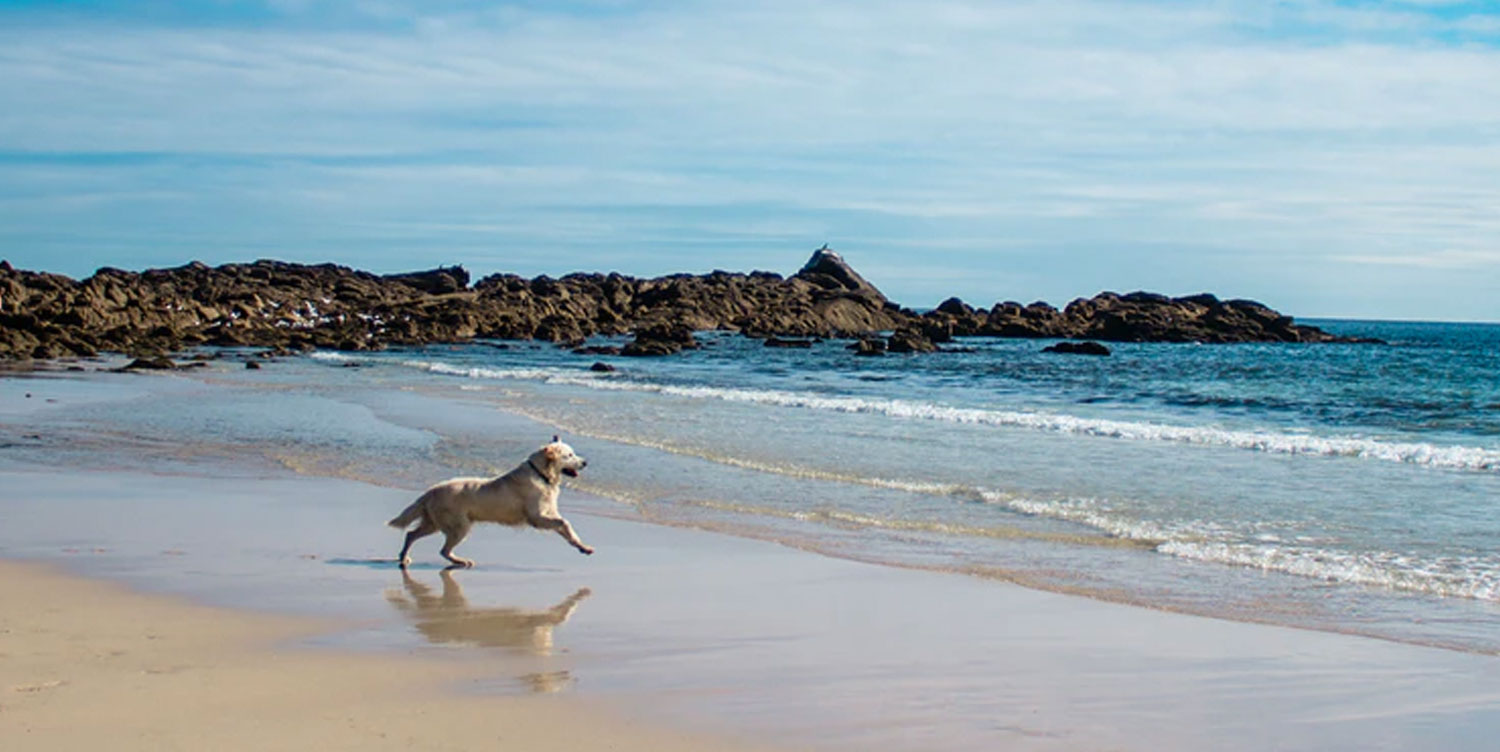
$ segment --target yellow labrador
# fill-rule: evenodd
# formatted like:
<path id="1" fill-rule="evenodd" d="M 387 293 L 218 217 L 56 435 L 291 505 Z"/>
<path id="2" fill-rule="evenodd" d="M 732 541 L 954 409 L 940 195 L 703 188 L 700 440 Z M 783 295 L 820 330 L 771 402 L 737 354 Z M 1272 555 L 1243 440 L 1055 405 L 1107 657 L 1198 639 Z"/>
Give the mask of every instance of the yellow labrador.
<path id="1" fill-rule="evenodd" d="M 467 536 L 474 522 L 493 522 L 511 526 L 529 525 L 537 529 L 556 531 L 583 554 L 592 554 L 594 550 L 579 539 L 569 522 L 560 515 L 557 504 L 562 474 L 575 478 L 588 463 L 554 435 L 552 442 L 540 448 L 509 473 L 496 478 L 454 478 L 432 486 L 388 524 L 400 530 L 419 520 L 418 525 L 407 533 L 398 560 L 403 568 L 410 564 L 409 549 L 416 540 L 440 531 L 446 539 L 439 553 L 455 566 L 473 567 L 474 561 L 453 555 L 453 549 Z"/>

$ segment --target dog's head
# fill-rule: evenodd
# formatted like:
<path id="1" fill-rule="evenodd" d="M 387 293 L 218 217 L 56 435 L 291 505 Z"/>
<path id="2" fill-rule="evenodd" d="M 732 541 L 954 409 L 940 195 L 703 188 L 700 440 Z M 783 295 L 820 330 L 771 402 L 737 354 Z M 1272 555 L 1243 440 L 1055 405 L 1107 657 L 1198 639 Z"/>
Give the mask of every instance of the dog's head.
<path id="1" fill-rule="evenodd" d="M 559 437 L 554 436 L 552 442 L 542 447 L 540 451 L 543 459 L 548 465 L 557 469 L 563 474 L 572 477 L 577 477 L 580 470 L 587 466 L 587 461 L 575 453 L 572 447 L 560 441 Z"/>

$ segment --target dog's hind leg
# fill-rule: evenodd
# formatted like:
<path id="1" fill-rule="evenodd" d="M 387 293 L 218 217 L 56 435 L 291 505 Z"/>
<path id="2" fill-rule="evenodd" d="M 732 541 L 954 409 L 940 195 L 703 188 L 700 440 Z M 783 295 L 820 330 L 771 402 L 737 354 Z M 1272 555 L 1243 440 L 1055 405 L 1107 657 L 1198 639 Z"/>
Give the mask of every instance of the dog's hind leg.
<path id="1" fill-rule="evenodd" d="M 454 555 L 451 551 L 464 540 L 471 528 L 471 522 L 465 521 L 459 526 L 444 530 L 446 540 L 439 553 L 456 567 L 474 567 L 475 561 Z"/>
<path id="2" fill-rule="evenodd" d="M 437 526 L 424 516 L 420 524 L 406 534 L 404 543 L 398 556 L 397 560 L 403 569 L 410 564 L 409 550 L 414 542 L 419 539 L 437 532 Z"/>
<path id="3" fill-rule="evenodd" d="M 578 550 L 586 555 L 590 555 L 594 552 L 593 548 L 583 543 L 579 538 L 570 523 L 561 517 L 544 517 L 537 517 L 533 524 L 537 528 L 547 530 L 554 530 Z"/>

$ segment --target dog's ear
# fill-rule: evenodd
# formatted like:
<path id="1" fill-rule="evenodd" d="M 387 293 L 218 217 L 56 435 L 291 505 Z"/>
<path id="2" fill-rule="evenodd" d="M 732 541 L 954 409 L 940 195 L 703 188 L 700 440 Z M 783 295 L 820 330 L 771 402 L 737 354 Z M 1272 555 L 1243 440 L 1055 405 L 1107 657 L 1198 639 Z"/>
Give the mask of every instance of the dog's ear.
<path id="1" fill-rule="evenodd" d="M 545 446 L 542 451 L 545 459 L 549 462 L 557 462 L 560 458 L 561 452 L 559 447 L 556 443 Z"/>
<path id="2" fill-rule="evenodd" d="M 560 442 L 560 436 L 555 434 L 552 438 L 552 443 L 556 444 Z"/>

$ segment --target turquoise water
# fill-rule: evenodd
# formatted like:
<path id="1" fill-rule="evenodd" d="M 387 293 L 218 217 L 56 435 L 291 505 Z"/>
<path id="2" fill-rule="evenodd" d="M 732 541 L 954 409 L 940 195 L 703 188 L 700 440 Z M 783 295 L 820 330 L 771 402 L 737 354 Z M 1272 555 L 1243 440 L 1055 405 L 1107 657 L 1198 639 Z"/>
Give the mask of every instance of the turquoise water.
<path id="1" fill-rule="evenodd" d="M 587 512 L 722 530 L 856 559 L 991 577 L 1106 599 L 1231 618 L 1356 633 L 1482 652 L 1500 652 L 1500 515 L 1500 325 L 1315 321 L 1336 333 L 1385 339 L 1390 345 L 1115 345 L 1109 359 L 1042 354 L 1043 341 L 977 339 L 960 343 L 974 352 L 855 359 L 833 340 L 806 350 L 773 349 L 731 334 L 704 334 L 704 349 L 665 359 L 611 359 L 613 374 L 587 370 L 598 358 L 533 344 L 444 346 L 366 355 L 319 354 L 250 372 L 226 367 L 160 380 L 128 410 L 103 403 L 54 410 L 55 433 L 8 450 L 38 458 L 97 457 L 193 463 L 254 448 L 268 465 L 416 488 L 449 474 L 499 471 L 558 430 L 591 461 L 577 487 L 599 495 Z M 495 430 L 497 411 L 536 419 L 536 437 Z M 194 436 L 189 450 L 169 438 Z"/>

